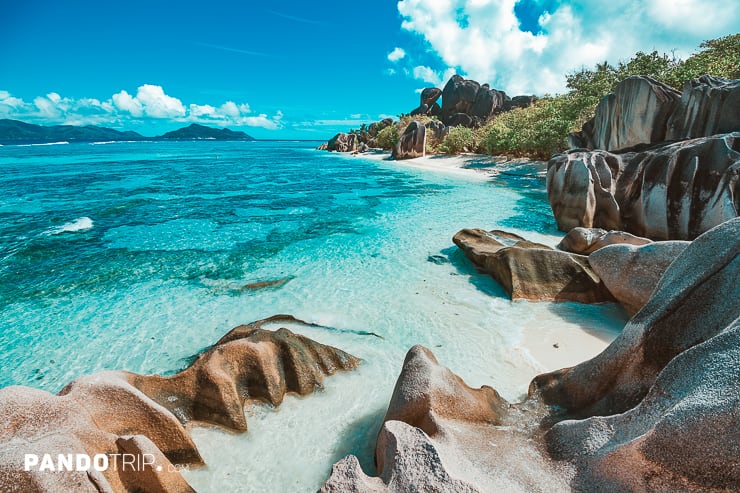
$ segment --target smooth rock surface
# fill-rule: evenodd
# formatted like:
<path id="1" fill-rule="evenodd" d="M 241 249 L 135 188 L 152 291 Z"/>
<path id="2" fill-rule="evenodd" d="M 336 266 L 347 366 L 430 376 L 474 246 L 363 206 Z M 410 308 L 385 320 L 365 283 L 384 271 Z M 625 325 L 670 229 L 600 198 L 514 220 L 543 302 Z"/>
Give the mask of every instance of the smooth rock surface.
<path id="1" fill-rule="evenodd" d="M 592 253 L 588 257 L 589 264 L 600 278 L 610 292 L 627 311 L 630 315 L 634 315 L 647 302 L 659 281 L 669 266 L 683 251 L 691 243 L 686 241 L 661 241 L 638 246 L 626 244 L 617 244 L 606 246 Z"/>
<path id="2" fill-rule="evenodd" d="M 69 384 L 57 395 L 26 387 L 11 386 L 0 390 L 0 417 L 4 424 L 0 429 L 0 491 L 133 491 L 176 492 L 193 491 L 172 464 L 203 464 L 202 459 L 184 426 L 192 422 L 221 426 L 236 431 L 245 431 L 247 426 L 244 410 L 245 403 L 264 402 L 278 406 L 289 391 L 304 396 L 314 391 L 326 375 L 355 368 L 360 362 L 351 355 L 283 329 L 270 331 L 259 328 L 265 323 L 283 322 L 304 323 L 290 316 L 277 316 L 233 329 L 212 347 L 206 350 L 186 369 L 172 376 L 139 375 L 123 371 L 106 371 L 78 378 Z M 141 471 L 110 467 L 105 472 L 75 472 L 23 471 L 24 454 L 76 454 L 153 454 L 157 462 Z"/>
<path id="3" fill-rule="evenodd" d="M 628 148 L 641 144 L 661 142 L 666 139 L 668 121 L 678 105 L 681 95 L 678 91 L 652 78 L 643 76 L 633 76 L 625 79 L 618 84 L 613 92 L 604 97 L 597 105 L 593 122 L 581 130 L 579 139 L 590 148 L 611 151 Z"/>
<path id="4" fill-rule="evenodd" d="M 680 140 L 722 134 L 740 130 L 740 80 L 732 80 L 705 75 L 699 78 L 687 81 L 684 86 L 679 104 L 667 124 L 666 140 Z"/>
<path id="5" fill-rule="evenodd" d="M 613 297 L 589 265 L 587 257 L 553 249 L 547 246 L 530 242 L 516 235 L 496 230 L 489 232 L 478 229 L 463 229 L 454 236 L 453 241 L 480 271 L 490 275 L 500 283 L 512 299 L 520 299 L 560 301 L 575 301 L 586 303 L 613 301 Z"/>
<path id="6" fill-rule="evenodd" d="M 577 227 L 570 230 L 557 247 L 561 250 L 582 255 L 588 255 L 606 246 L 617 244 L 643 245 L 653 242 L 646 238 L 640 237 L 621 231 L 609 231 L 599 228 L 591 228 Z"/>
<path id="7" fill-rule="evenodd" d="M 556 155 L 548 162 L 547 181 L 548 197 L 559 228 L 567 232 L 578 226 L 620 230 L 656 240 L 690 240 L 718 225 L 737 216 L 740 209 L 740 131 L 729 134 L 687 140 L 638 152 L 615 154 L 604 151 L 574 151 Z"/>
<path id="8" fill-rule="evenodd" d="M 420 157 L 424 157 L 426 152 L 426 127 L 417 121 L 412 121 L 400 136 L 398 144 L 393 148 L 392 155 L 393 159 L 399 160 L 410 159 Z"/>

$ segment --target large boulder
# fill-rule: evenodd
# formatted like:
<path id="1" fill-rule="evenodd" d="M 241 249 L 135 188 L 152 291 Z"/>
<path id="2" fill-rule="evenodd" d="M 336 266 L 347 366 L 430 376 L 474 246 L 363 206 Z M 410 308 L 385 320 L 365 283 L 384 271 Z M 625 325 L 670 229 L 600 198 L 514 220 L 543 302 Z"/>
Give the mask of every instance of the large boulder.
<path id="1" fill-rule="evenodd" d="M 478 82 L 471 80 L 467 80 L 458 75 L 453 75 L 445 86 L 442 92 L 442 114 L 443 120 L 456 113 L 462 113 L 470 115 L 471 110 L 475 102 L 480 86 Z"/>
<path id="2" fill-rule="evenodd" d="M 400 160 L 416 158 L 425 156 L 426 148 L 426 127 L 417 121 L 412 121 L 406 128 L 400 137 L 398 142 L 392 152 L 393 159 Z"/>
<path id="3" fill-rule="evenodd" d="M 351 133 L 349 134 L 340 132 L 327 142 L 327 150 L 339 152 L 355 152 L 359 143 L 357 134 Z"/>
<path id="4" fill-rule="evenodd" d="M 606 246 L 616 244 L 643 245 L 653 242 L 651 240 L 633 235 L 622 231 L 609 231 L 599 228 L 591 228 L 577 227 L 570 230 L 557 247 L 561 250 L 582 255 L 588 255 Z"/>
<path id="5" fill-rule="evenodd" d="M 666 139 L 667 123 L 677 106 L 681 96 L 678 91 L 654 79 L 644 76 L 631 76 L 619 83 L 613 92 L 604 97 L 597 106 L 593 122 L 584 127 L 578 137 L 579 141 L 589 144 L 591 148 L 612 151 L 628 148 L 641 144 L 661 142 Z"/>
<path id="6" fill-rule="evenodd" d="M 488 232 L 480 229 L 463 229 L 454 236 L 453 241 L 466 255 L 471 262 L 482 272 L 490 275 L 501 284 L 512 299 L 571 301 L 590 303 L 613 301 L 612 296 L 589 265 L 587 257 L 556 250 L 544 245 L 530 242 L 517 235 L 497 230 Z"/>
<path id="7" fill-rule="evenodd" d="M 450 128 L 445 125 L 441 121 L 435 120 L 431 120 L 425 125 L 429 133 L 431 138 L 440 143 L 449 132 Z"/>
<path id="8" fill-rule="evenodd" d="M 436 103 L 442 94 L 442 90 L 436 87 L 430 87 L 423 89 L 420 95 L 420 105 L 426 105 L 429 107 Z"/>
<path id="9" fill-rule="evenodd" d="M 489 84 L 483 84 L 477 92 L 476 98 L 470 110 L 470 116 L 479 118 L 486 120 L 495 114 L 502 111 L 507 100 L 505 92 L 490 88 Z"/>
<path id="10" fill-rule="evenodd" d="M 367 493 L 401 493 L 412 492 L 459 493 L 506 492 L 517 493 L 540 492 L 567 492 L 570 475 L 567 468 L 560 467 L 531 444 L 539 433 L 536 421 L 529 420 L 531 426 L 513 427 L 513 423 L 522 423 L 524 414 L 521 410 L 513 408 L 490 387 L 472 388 L 447 368 L 440 365 L 430 350 L 421 346 L 414 346 L 407 354 L 385 418 L 376 442 L 376 460 L 379 477 L 369 477 L 362 470 L 355 456 L 349 456 L 334 465 L 332 474 L 320 493 L 360 492 Z M 529 406 L 525 413 L 535 417 L 543 412 L 535 406 Z"/>
<path id="11" fill-rule="evenodd" d="M 0 390 L 0 413 L 4 424 L 0 429 L 0 491 L 117 491 L 183 492 L 192 490 L 177 471 L 176 465 L 204 463 L 185 427 L 193 421 L 224 427 L 233 431 L 246 431 L 245 405 L 262 402 L 278 406 L 288 392 L 306 396 L 318 388 L 325 377 L 341 370 L 351 370 L 359 364 L 359 360 L 337 349 L 323 345 L 282 328 L 274 332 L 261 327 L 283 323 L 306 324 L 292 317 L 281 315 L 235 328 L 210 348 L 201 353 L 189 367 L 171 376 L 139 375 L 124 371 L 106 371 L 79 378 L 70 383 L 57 395 L 26 387 L 7 387 Z M 24 470 L 24 454 L 52 454 L 56 462 L 56 454 L 124 454 L 137 456 L 138 469 L 111 466 L 104 471 L 51 473 L 34 469 Z"/>
<path id="12" fill-rule="evenodd" d="M 455 113 L 450 115 L 443 120 L 444 124 L 450 127 L 460 126 L 472 128 L 476 125 L 476 120 L 472 117 L 466 113 Z"/>
<path id="13" fill-rule="evenodd" d="M 375 447 L 380 477 L 368 477 L 352 455 L 336 464 L 323 492 L 479 491 L 544 492 L 679 492 L 696 493 L 737 491 L 740 486 L 740 471 L 736 461 L 740 455 L 738 399 L 740 392 L 740 254 L 740 218 L 726 222 L 701 236 L 684 249 L 666 271 L 645 306 L 628 323 L 620 335 L 598 356 L 579 365 L 536 377 L 530 385 L 527 400 L 517 404 L 507 403 L 491 388 L 471 389 L 450 371 L 438 365 L 431 352 L 417 345 L 409 351 Z"/>
<path id="14" fill-rule="evenodd" d="M 392 118 L 386 118 L 380 121 L 371 123 L 368 128 L 368 134 L 371 138 L 376 137 L 379 131 L 389 126 L 393 125 L 394 121 Z"/>
<path id="15" fill-rule="evenodd" d="M 689 245 L 689 241 L 676 241 L 655 242 L 638 246 L 627 244 L 615 244 L 604 247 L 590 254 L 588 260 L 591 266 L 610 292 L 624 307 L 631 316 L 641 309 L 650 297 L 656 285 L 668 267 L 683 251 Z"/>
<path id="16" fill-rule="evenodd" d="M 685 83 L 679 104 L 668 122 L 666 138 L 670 140 L 678 140 L 701 137 L 732 132 L 740 129 L 740 80 L 732 80 L 705 75 Z"/>
<path id="17" fill-rule="evenodd" d="M 553 156 L 548 164 L 547 179 L 548 198 L 560 230 L 567 231 L 579 226 L 621 230 L 653 239 L 662 240 L 674 239 L 691 240 L 715 226 L 737 216 L 740 209 L 740 131 L 729 134 L 693 139 L 647 149 L 641 152 L 614 154 L 603 151 L 573 151 Z"/>
<path id="18" fill-rule="evenodd" d="M 575 367 L 536 377 L 531 387 L 533 392 L 562 413 L 546 437 L 550 451 L 556 458 L 572 462 L 578 467 L 574 488 L 579 491 L 735 491 L 740 485 L 740 471 L 736 461 L 740 453 L 738 399 L 740 391 L 740 283 L 740 221 L 740 217 L 718 226 L 692 242 L 670 265 L 647 303 L 628 323 L 618 338 L 600 355 Z"/>
<path id="19" fill-rule="evenodd" d="M 537 97 L 532 95 L 521 95 L 510 98 L 506 97 L 502 110 L 507 111 L 518 108 L 526 108 L 532 105 L 537 99 Z"/>

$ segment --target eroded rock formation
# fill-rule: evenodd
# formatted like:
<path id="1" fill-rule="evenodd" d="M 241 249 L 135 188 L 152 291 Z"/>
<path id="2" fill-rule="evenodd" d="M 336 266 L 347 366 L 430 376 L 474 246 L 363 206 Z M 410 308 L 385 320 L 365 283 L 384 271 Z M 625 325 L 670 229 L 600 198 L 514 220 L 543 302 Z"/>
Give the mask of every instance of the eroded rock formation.
<path id="1" fill-rule="evenodd" d="M 471 389 L 447 369 L 439 366 L 429 351 L 417 346 L 408 353 L 375 448 L 379 477 L 368 477 L 352 455 L 337 463 L 323 492 L 479 491 L 674 492 L 727 492 L 740 490 L 739 402 L 740 384 L 740 229 L 740 217 L 716 227 L 688 245 L 667 270 L 644 308 L 631 319 L 618 338 L 599 355 L 577 366 L 537 376 L 530 385 L 528 398 L 520 404 L 508 404 L 492 388 Z"/>
<path id="2" fill-rule="evenodd" d="M 420 157 L 424 157 L 426 152 L 426 127 L 417 121 L 412 121 L 407 127 L 399 139 L 398 143 L 394 148 L 392 152 L 392 157 L 397 160 L 410 159 Z"/>
<path id="3" fill-rule="evenodd" d="M 5 425 L 0 428 L 0 488 L 4 491 L 135 491 L 170 492 L 193 491 L 171 464 L 203 464 L 202 460 L 185 427 L 193 421 L 221 426 L 234 431 L 246 431 L 247 425 L 244 410 L 246 404 L 260 402 L 279 405 L 287 393 L 309 394 L 319 386 L 326 375 L 355 368 L 360 360 L 338 349 L 323 345 L 283 328 L 273 331 L 260 328 L 266 324 L 303 322 L 288 316 L 279 316 L 235 328 L 210 348 L 201 353 L 189 367 L 173 376 L 139 375 L 123 371 L 108 371 L 82 377 L 70 383 L 57 395 L 26 387 L 6 387 L 0 391 L 0 414 Z M 24 471 L 24 454 L 65 454 L 124 454 L 152 454 L 156 460 L 141 472 L 112 466 L 103 472 L 73 472 Z"/>
<path id="4" fill-rule="evenodd" d="M 359 143 L 358 136 L 353 133 L 348 134 L 346 133 L 339 133 L 327 142 L 326 150 L 340 152 L 355 152 Z"/>
<path id="5" fill-rule="evenodd" d="M 740 130 L 740 80 L 730 80 L 706 75 L 697 79 L 691 80 L 685 83 L 679 104 L 668 122 L 666 140 L 680 140 L 727 133 Z"/>
<path id="6" fill-rule="evenodd" d="M 667 123 L 678 105 L 681 95 L 678 91 L 650 77 L 634 76 L 625 79 L 617 85 L 614 92 L 607 95 L 597 105 L 593 122 L 577 134 L 571 136 L 572 147 L 582 147 L 612 151 L 623 149 L 641 144 L 666 141 Z"/>
<path id="7" fill-rule="evenodd" d="M 589 264 L 587 257 L 553 249 L 545 245 L 530 242 L 514 234 L 496 230 L 488 232 L 480 229 L 463 229 L 454 236 L 453 241 L 480 271 L 490 275 L 500 283 L 512 299 L 575 301 L 586 303 L 613 301 L 613 298 Z"/>
<path id="8" fill-rule="evenodd" d="M 610 292 L 623 306 L 632 315 L 645 305 L 659 281 L 668 267 L 688 245 L 688 241 L 677 241 L 673 240 L 651 243 L 639 246 L 627 244 L 616 244 L 604 247 L 592 253 L 588 257 L 589 264 L 600 278 Z"/>
<path id="9" fill-rule="evenodd" d="M 737 216 L 740 209 L 740 131 L 729 134 L 688 140 L 635 152 L 615 154 L 604 151 L 572 151 L 554 156 L 548 163 L 547 180 L 548 199 L 560 229 L 566 231 L 579 226 L 620 230 L 659 240 L 677 239 L 690 240 L 717 225 Z"/>
<path id="10" fill-rule="evenodd" d="M 642 245 L 653 242 L 651 240 L 633 235 L 622 231 L 608 231 L 598 228 L 589 228 L 577 227 L 570 230 L 557 247 L 561 250 L 582 255 L 588 255 L 606 246 L 617 244 Z"/>

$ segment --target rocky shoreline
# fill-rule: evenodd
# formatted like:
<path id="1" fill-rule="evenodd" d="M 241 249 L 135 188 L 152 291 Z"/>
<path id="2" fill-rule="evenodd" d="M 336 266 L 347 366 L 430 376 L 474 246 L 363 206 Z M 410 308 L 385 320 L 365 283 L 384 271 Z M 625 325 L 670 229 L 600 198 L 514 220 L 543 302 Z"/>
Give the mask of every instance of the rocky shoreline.
<path id="1" fill-rule="evenodd" d="M 477 269 L 495 279 L 511 298 L 536 301 L 619 302 L 632 317 L 620 335 L 602 352 L 584 363 L 534 377 L 523 402 L 509 403 L 492 387 L 471 388 L 450 369 L 440 365 L 430 349 L 416 345 L 408 351 L 374 446 L 378 477 L 368 476 L 353 455 L 338 461 L 321 492 L 652 491 L 721 492 L 739 490 L 740 424 L 740 224 L 740 82 L 704 77 L 687 83 L 682 94 L 645 77 L 628 78 L 600 103 L 593 120 L 570 139 L 580 147 L 552 157 L 547 166 L 547 196 L 559 227 L 568 233 L 556 249 L 502 230 L 462 229 L 451 239 Z M 192 491 L 176 466 L 204 463 L 187 430 L 191 423 L 203 423 L 239 432 L 247 431 L 244 404 L 256 401 L 278 406 L 287 392 L 306 396 L 318 388 L 326 376 L 357 367 L 361 361 L 339 349 L 324 345 L 280 327 L 306 323 L 284 314 L 236 328 L 201 353 L 187 368 L 169 377 L 113 371 L 77 378 L 56 395 L 22 386 L 0 389 L 0 488 L 10 491 Z M 417 114 L 437 112 L 447 124 L 487 117 L 527 100 L 507 99 L 504 93 L 454 77 L 443 92 L 423 91 Z M 24 468 L 27 453 L 50 453 L 154 457 L 138 473 L 118 469 L 71 471 L 50 475 L 41 470 Z M 425 157 L 427 132 L 445 132 L 437 126 L 412 121 L 392 153 L 395 159 Z M 359 151 L 359 136 L 341 133 L 325 146 L 348 152 Z"/>

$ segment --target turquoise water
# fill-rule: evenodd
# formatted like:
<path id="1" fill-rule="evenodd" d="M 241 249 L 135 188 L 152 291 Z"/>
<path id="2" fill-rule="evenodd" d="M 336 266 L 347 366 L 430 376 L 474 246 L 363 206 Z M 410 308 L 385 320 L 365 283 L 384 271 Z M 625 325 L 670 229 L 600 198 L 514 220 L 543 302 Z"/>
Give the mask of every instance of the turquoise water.
<path id="1" fill-rule="evenodd" d="M 336 329 L 300 329 L 306 335 L 349 351 L 365 360 L 358 372 L 329 378 L 323 391 L 303 399 L 290 397 L 277 411 L 259 405 L 248 410 L 249 432 L 240 436 L 198 427 L 192 432 L 209 466 L 184 473 L 198 491 L 314 491 L 328 475 L 332 463 L 347 453 L 357 453 L 366 469 L 372 471 L 372 444 L 406 351 L 412 344 L 423 343 L 471 385 L 494 384 L 507 398 L 520 398 L 530 378 L 543 369 L 522 344 L 522 330 L 536 326 L 594 330 L 607 340 L 624 324 L 621 312 L 611 306 L 509 302 L 495 282 L 474 272 L 450 239 L 462 227 L 506 228 L 542 242 L 556 243 L 558 235 L 544 195 L 544 181 L 528 171 L 488 179 L 483 175 L 467 177 L 414 169 L 399 164 L 313 151 L 314 143 L 278 142 L 210 142 L 154 143 L 79 144 L 0 148 L 0 385 L 25 384 L 54 392 L 79 375 L 105 369 L 124 369 L 141 373 L 171 373 L 236 325 L 282 312 L 339 329 L 370 331 L 384 336 L 382 340 Z M 250 290 L 252 282 L 281 281 L 268 289 Z"/>

